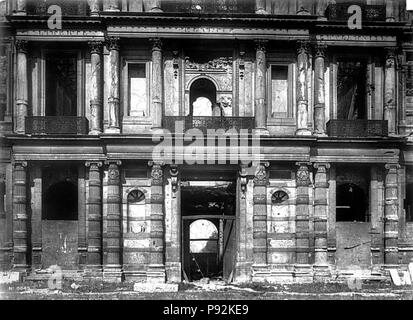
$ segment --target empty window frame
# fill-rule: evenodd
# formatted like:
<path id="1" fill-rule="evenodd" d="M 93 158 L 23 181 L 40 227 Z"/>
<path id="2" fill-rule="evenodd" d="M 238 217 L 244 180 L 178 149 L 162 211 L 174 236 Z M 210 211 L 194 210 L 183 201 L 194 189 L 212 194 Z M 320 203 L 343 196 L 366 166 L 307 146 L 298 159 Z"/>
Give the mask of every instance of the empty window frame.
<path id="1" fill-rule="evenodd" d="M 269 98 L 270 104 L 269 113 L 269 117 L 274 119 L 281 118 L 292 118 L 293 116 L 292 86 L 291 85 L 292 73 L 292 69 L 293 69 L 291 64 L 272 64 L 269 69 L 270 82 L 269 89 Z"/>
<path id="2" fill-rule="evenodd" d="M 136 117 L 148 117 L 148 85 L 147 68 L 146 63 L 127 62 L 127 116 Z"/>

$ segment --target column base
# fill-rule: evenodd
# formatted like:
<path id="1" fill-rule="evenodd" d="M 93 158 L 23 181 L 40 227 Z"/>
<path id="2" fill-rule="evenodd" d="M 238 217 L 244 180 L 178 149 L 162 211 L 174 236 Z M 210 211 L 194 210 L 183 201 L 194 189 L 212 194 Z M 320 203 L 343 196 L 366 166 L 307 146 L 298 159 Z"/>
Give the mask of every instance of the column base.
<path id="1" fill-rule="evenodd" d="M 150 283 L 165 283 L 166 281 L 166 275 L 165 266 L 163 265 L 149 265 L 147 272 L 147 282 Z"/>
<path id="2" fill-rule="evenodd" d="M 256 14 L 266 15 L 269 13 L 264 9 L 258 9 L 260 10 L 256 10 L 255 13 Z"/>
<path id="3" fill-rule="evenodd" d="M 260 136 L 269 136 L 269 132 L 267 128 L 256 128 L 254 129 L 253 130 L 253 135 Z"/>
<path id="4" fill-rule="evenodd" d="M 296 135 L 301 136 L 311 136 L 312 134 L 312 132 L 307 128 L 300 128 L 302 129 L 297 129 L 296 131 Z"/>
<path id="5" fill-rule="evenodd" d="M 123 273 L 122 272 L 122 267 L 119 265 L 115 265 L 111 266 L 107 265 L 108 266 L 104 266 L 103 273 L 103 280 L 109 282 L 121 282 Z"/>
<path id="6" fill-rule="evenodd" d="M 87 134 L 92 135 L 101 135 L 102 133 L 102 131 L 98 130 L 92 130 Z"/>
<path id="7" fill-rule="evenodd" d="M 181 268 L 181 263 L 179 262 L 168 262 L 170 263 L 166 263 L 166 278 L 167 282 L 180 282 L 182 281 Z"/>
<path id="8" fill-rule="evenodd" d="M 297 264 L 295 265 L 294 266 L 294 277 L 297 283 L 308 283 L 313 282 L 313 275 L 311 265 L 307 264 Z"/>
<path id="9" fill-rule="evenodd" d="M 104 132 L 106 134 L 120 134 L 120 128 L 109 127 L 111 128 L 106 128 Z"/>
<path id="10" fill-rule="evenodd" d="M 313 266 L 314 276 L 314 281 L 324 281 L 331 278 L 331 274 L 330 270 L 329 265 L 315 265 Z"/>

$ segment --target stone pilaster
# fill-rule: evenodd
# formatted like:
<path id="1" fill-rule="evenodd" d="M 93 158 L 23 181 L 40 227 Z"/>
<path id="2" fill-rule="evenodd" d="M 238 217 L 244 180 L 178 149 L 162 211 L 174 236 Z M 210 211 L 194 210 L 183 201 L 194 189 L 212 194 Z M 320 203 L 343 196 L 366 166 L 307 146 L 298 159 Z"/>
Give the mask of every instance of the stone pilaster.
<path id="1" fill-rule="evenodd" d="M 385 169 L 387 170 L 385 178 L 385 197 L 384 220 L 384 263 L 387 265 L 394 265 L 398 264 L 398 226 L 399 218 L 398 209 L 399 205 L 398 188 L 398 169 L 401 167 L 397 164 L 386 164 Z"/>
<path id="2" fill-rule="evenodd" d="M 266 53 L 267 41 L 263 40 L 256 40 L 256 61 L 255 84 L 255 129 L 264 133 L 268 133 L 267 129 L 266 90 L 267 79 L 266 78 L 267 65 L 266 60 Z"/>
<path id="3" fill-rule="evenodd" d="M 266 0 L 255 0 L 255 13 L 258 14 L 268 14 L 268 12 L 266 10 Z"/>
<path id="4" fill-rule="evenodd" d="M 16 10 L 15 14 L 20 15 L 25 15 L 27 14 L 26 9 L 26 0 L 17 0 L 16 3 Z"/>
<path id="5" fill-rule="evenodd" d="M 7 224 L 5 209 L 4 210 L 5 201 L 4 203 L 5 189 L 6 191 L 5 184 L 5 175 L 4 173 L 0 173 L 0 271 L 6 270 L 7 269 L 6 264 L 7 266 L 6 260 L 7 262 L 6 255 L 6 222 Z"/>
<path id="6" fill-rule="evenodd" d="M 313 114 L 314 118 L 314 131 L 315 135 L 321 136 L 325 136 L 326 127 L 325 114 L 325 80 L 324 76 L 325 62 L 325 55 L 327 47 L 321 44 L 317 44 L 315 52 L 314 71 L 314 110 Z"/>
<path id="7" fill-rule="evenodd" d="M 17 69 L 16 94 L 16 111 L 15 132 L 18 134 L 25 134 L 25 118 L 28 114 L 28 81 L 27 58 L 27 52 L 28 42 L 24 40 L 17 40 L 16 43 L 17 61 L 16 65 Z"/>
<path id="8" fill-rule="evenodd" d="M 98 16 L 99 14 L 100 8 L 99 4 L 99 0 L 88 0 L 89 7 L 90 11 L 90 15 L 93 16 Z"/>
<path id="9" fill-rule="evenodd" d="M 88 210 L 88 214 L 87 218 L 88 222 L 88 231 L 87 266 L 88 272 L 92 274 L 102 272 L 102 185 L 100 168 L 102 167 L 102 162 L 98 161 L 91 161 L 86 163 L 86 165 L 89 169 L 89 191 L 87 200 Z"/>
<path id="10" fill-rule="evenodd" d="M 120 113 L 120 91 L 119 87 L 120 71 L 120 61 L 119 50 L 120 52 L 119 38 L 113 37 L 109 37 L 106 44 L 109 51 L 109 84 L 108 107 L 108 126 L 105 131 L 105 133 L 120 133 L 120 119 L 119 121 Z"/>
<path id="11" fill-rule="evenodd" d="M 23 161 L 16 161 L 13 165 L 13 244 L 14 242 L 13 251 L 13 269 L 22 272 L 27 272 L 29 268 L 28 261 L 28 255 L 29 239 L 28 235 L 29 219 L 27 211 L 27 162 Z"/>
<path id="12" fill-rule="evenodd" d="M 296 93 L 297 113 L 296 117 L 297 121 L 297 128 L 296 135 L 311 135 L 311 132 L 308 127 L 308 90 L 307 73 L 309 61 L 308 60 L 308 42 L 302 41 L 297 42 L 297 86 Z"/>
<path id="13" fill-rule="evenodd" d="M 121 189 L 120 170 L 121 161 L 117 160 L 110 160 L 105 162 L 108 166 L 107 177 L 107 211 L 104 216 L 103 225 L 103 275 L 105 279 L 113 281 L 121 281 L 122 275 L 122 237 L 121 210 L 122 204 L 120 187 Z"/>
<path id="14" fill-rule="evenodd" d="M 164 218 L 164 182 L 163 163 L 153 162 L 148 162 L 151 167 L 151 203 L 150 224 L 151 222 L 150 233 L 151 248 L 150 257 L 150 262 L 147 273 L 147 278 L 148 282 L 164 283 L 166 275 L 164 260 L 165 251 L 164 240 L 165 235 Z"/>
<path id="15" fill-rule="evenodd" d="M 31 184 L 32 188 L 31 197 L 31 240 L 32 244 L 31 249 L 32 265 L 32 269 L 36 270 L 42 268 L 42 171 L 40 167 L 36 166 L 31 168 Z"/>
<path id="16" fill-rule="evenodd" d="M 330 167 L 330 163 L 315 163 L 314 167 L 316 171 L 314 180 L 315 184 L 314 203 L 314 223 L 315 245 L 315 263 L 314 268 L 316 277 L 329 277 L 328 256 L 327 229 L 328 207 L 327 194 L 329 185 L 328 182 L 328 170 Z"/>
<path id="17" fill-rule="evenodd" d="M 386 49 L 386 60 L 385 69 L 384 92 L 384 120 L 388 120 L 388 128 L 389 134 L 396 134 L 396 72 L 395 65 L 396 61 L 395 58 L 395 54 L 396 48 L 392 47 Z"/>
<path id="18" fill-rule="evenodd" d="M 254 178 L 253 201 L 253 257 L 254 267 L 265 267 L 267 264 L 267 189 L 268 179 L 266 169 L 269 165 L 269 163 L 259 163 L 257 167 Z"/>
<path id="19" fill-rule="evenodd" d="M 298 168 L 296 174 L 296 257 L 295 276 L 299 282 L 310 280 L 311 276 L 310 259 L 309 260 L 310 252 L 309 229 L 309 193 L 310 175 L 308 166 L 312 164 L 299 161 L 297 164 Z"/>
<path id="20" fill-rule="evenodd" d="M 103 43 L 98 41 L 89 42 L 91 57 L 91 75 L 90 98 L 90 110 L 89 135 L 97 135 L 102 133 L 103 111 L 103 70 L 102 51 Z"/>
<path id="21" fill-rule="evenodd" d="M 103 0 L 103 10 L 106 11 L 112 11 L 117 12 L 115 11 L 120 11 L 119 2 L 120 4 L 119 0 Z"/>
<path id="22" fill-rule="evenodd" d="M 153 121 L 153 129 L 157 129 L 162 128 L 163 104 L 163 71 L 162 64 L 163 66 L 162 45 L 162 41 L 159 39 L 151 39 L 152 45 L 152 88 L 151 86 Z"/>

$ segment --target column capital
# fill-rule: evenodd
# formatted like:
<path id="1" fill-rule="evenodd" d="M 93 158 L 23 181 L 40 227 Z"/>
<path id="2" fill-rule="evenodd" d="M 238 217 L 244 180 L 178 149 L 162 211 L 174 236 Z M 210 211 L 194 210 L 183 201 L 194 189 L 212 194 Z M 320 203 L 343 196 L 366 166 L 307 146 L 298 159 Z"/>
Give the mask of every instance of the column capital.
<path id="1" fill-rule="evenodd" d="M 314 48 L 315 58 L 320 57 L 324 58 L 327 51 L 328 47 L 325 43 L 321 43 L 319 42 L 314 44 Z"/>
<path id="2" fill-rule="evenodd" d="M 13 164 L 14 167 L 19 166 L 25 168 L 29 167 L 28 166 L 28 162 L 27 161 L 15 160 L 14 159 Z"/>
<path id="3" fill-rule="evenodd" d="M 159 38 L 152 38 L 150 39 L 149 39 L 152 45 L 152 51 L 161 51 L 162 49 L 163 44 L 161 39 Z"/>
<path id="4" fill-rule="evenodd" d="M 149 161 L 148 164 L 151 168 L 152 166 L 151 172 L 152 184 L 157 185 L 162 185 L 163 183 L 163 179 L 164 175 L 163 173 L 163 169 L 162 167 L 166 164 L 163 162 L 159 162 Z"/>
<path id="5" fill-rule="evenodd" d="M 90 49 L 91 54 L 101 54 L 104 42 L 102 41 L 90 41 L 89 40 L 88 45 Z"/>
<path id="6" fill-rule="evenodd" d="M 395 62 L 396 55 L 397 49 L 397 47 L 386 47 L 383 49 L 385 49 L 386 67 L 389 67 L 394 66 Z"/>
<path id="7" fill-rule="evenodd" d="M 326 171 L 331 168 L 330 163 L 323 163 L 319 162 L 321 163 L 314 163 L 313 166 L 318 172 L 328 172 Z"/>
<path id="8" fill-rule="evenodd" d="M 267 175 L 266 168 L 269 167 L 269 162 L 262 162 L 257 164 L 257 168 L 255 173 L 254 176 L 254 185 L 262 186 L 266 186 L 268 184 L 268 180 Z"/>
<path id="9" fill-rule="evenodd" d="M 15 44 L 17 52 L 20 53 L 27 53 L 28 51 L 28 41 L 26 40 L 16 40 Z"/>
<path id="10" fill-rule="evenodd" d="M 94 169 L 96 170 L 101 167 L 103 166 L 102 161 L 97 161 L 99 160 L 93 161 L 94 160 L 90 161 L 86 161 L 85 164 L 86 167 L 91 167 L 89 168 Z"/>
<path id="11" fill-rule="evenodd" d="M 297 162 L 296 164 L 299 168 L 297 169 L 296 178 L 296 182 L 298 186 L 308 186 L 310 183 L 310 175 L 308 167 L 311 166 L 311 163 L 307 162 Z"/>
<path id="12" fill-rule="evenodd" d="M 268 40 L 262 39 L 257 39 L 259 40 L 254 40 L 256 51 L 261 51 L 265 53 L 267 49 L 268 44 Z"/>
<path id="13" fill-rule="evenodd" d="M 310 42 L 307 40 L 300 40 L 296 42 L 296 47 L 297 53 L 298 55 L 303 54 L 308 54 L 310 49 Z"/>
<path id="14" fill-rule="evenodd" d="M 105 40 L 108 50 L 114 50 L 119 51 L 120 49 L 120 38 L 118 37 L 107 37 Z"/>
<path id="15" fill-rule="evenodd" d="M 401 168 L 401 166 L 399 164 L 395 163 L 387 163 L 389 164 L 385 164 L 385 169 L 389 171 L 395 171 Z"/>
<path id="16" fill-rule="evenodd" d="M 121 166 L 122 165 L 122 161 L 121 160 L 111 159 L 107 159 L 109 160 L 105 160 L 104 163 L 104 164 L 108 166 L 113 165 Z"/>

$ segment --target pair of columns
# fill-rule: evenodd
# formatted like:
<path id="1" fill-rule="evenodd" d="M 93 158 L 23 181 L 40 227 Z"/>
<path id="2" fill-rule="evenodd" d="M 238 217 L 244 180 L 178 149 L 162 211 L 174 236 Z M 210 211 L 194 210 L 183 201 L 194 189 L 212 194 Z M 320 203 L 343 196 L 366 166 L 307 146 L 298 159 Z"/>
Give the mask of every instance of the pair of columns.
<path id="1" fill-rule="evenodd" d="M 108 106 L 108 125 L 104 133 L 120 133 L 120 52 L 120 44 L 119 38 L 113 37 L 108 37 L 106 43 L 109 54 L 109 83 Z M 91 55 L 91 80 L 90 123 L 90 130 L 89 134 L 94 135 L 99 134 L 103 132 L 103 83 L 102 52 L 103 42 L 95 42 L 89 42 Z M 154 128 L 161 128 L 162 124 L 163 86 L 163 71 L 162 66 L 163 62 L 162 53 L 162 43 L 160 39 L 151 39 L 152 45 L 152 85 L 151 89 L 152 97 L 152 111 L 154 115 Z"/>

